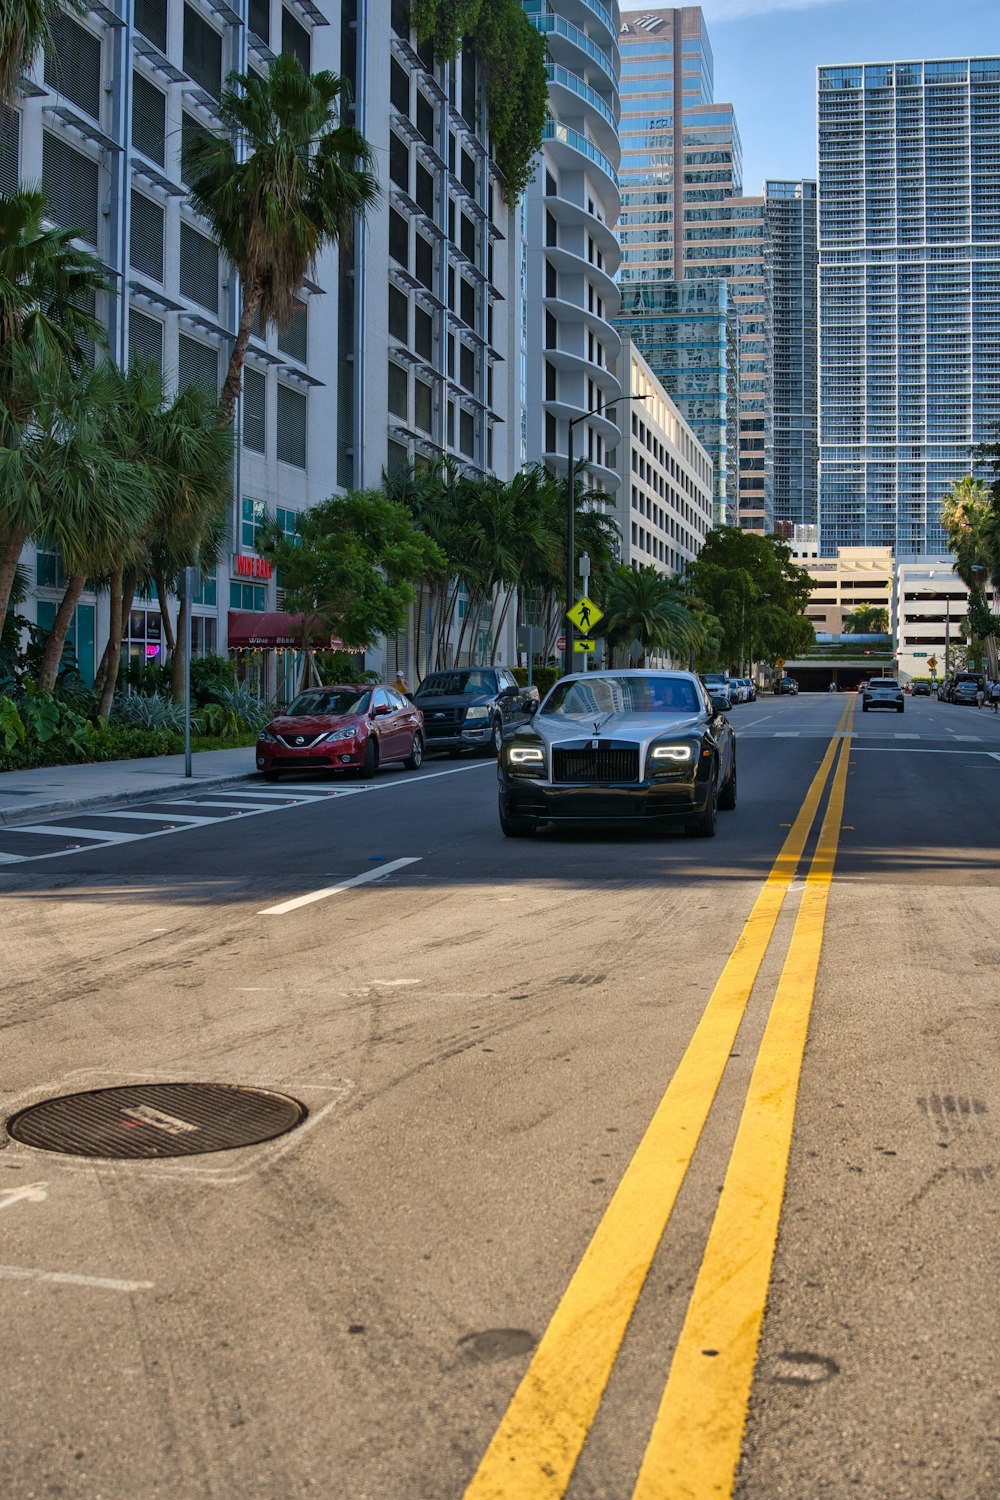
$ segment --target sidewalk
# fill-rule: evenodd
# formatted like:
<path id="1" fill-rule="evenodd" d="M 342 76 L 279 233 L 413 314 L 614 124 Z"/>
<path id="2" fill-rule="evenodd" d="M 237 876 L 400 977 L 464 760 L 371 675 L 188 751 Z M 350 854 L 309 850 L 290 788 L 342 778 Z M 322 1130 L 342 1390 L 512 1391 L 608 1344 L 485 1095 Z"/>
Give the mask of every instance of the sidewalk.
<path id="1" fill-rule="evenodd" d="M 242 780 L 256 773 L 253 746 L 242 748 L 200 752 L 193 754 L 193 777 L 185 779 L 183 754 L 129 760 L 38 768 L 24 771 L 0 772 L 0 826 L 11 826 L 74 810 L 93 810 L 147 800 L 160 795 L 199 791 Z"/>

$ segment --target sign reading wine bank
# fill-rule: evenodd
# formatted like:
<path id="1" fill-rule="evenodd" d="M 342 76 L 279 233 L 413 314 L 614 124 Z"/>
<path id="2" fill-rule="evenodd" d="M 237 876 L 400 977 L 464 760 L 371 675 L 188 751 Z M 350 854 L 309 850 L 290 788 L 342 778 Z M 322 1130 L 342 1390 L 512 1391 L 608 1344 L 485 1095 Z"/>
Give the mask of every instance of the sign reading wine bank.
<path id="1" fill-rule="evenodd" d="M 234 558 L 236 576 L 268 580 L 272 577 L 272 566 L 270 562 L 256 556 L 240 554 Z"/>

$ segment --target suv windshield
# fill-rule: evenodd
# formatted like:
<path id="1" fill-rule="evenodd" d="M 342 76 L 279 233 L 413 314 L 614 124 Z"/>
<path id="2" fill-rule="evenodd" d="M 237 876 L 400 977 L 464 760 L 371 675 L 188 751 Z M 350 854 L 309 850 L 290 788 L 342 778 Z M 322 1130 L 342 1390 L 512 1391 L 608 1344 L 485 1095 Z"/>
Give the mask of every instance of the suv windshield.
<path id="1" fill-rule="evenodd" d="M 368 691 L 353 687 L 311 690 L 298 696 L 285 712 L 290 716 L 333 715 L 361 714 L 367 711 L 370 695 Z"/>
<path id="2" fill-rule="evenodd" d="M 874 679 L 869 682 L 869 690 L 881 689 L 898 690 L 898 683 L 894 680 L 886 678 L 884 679 Z"/>
<path id="3" fill-rule="evenodd" d="M 434 673 L 425 678 L 418 687 L 413 695 L 415 700 L 432 696 L 477 696 L 496 692 L 496 681 L 494 673 L 483 670 L 469 669 L 467 670 Z"/>
<path id="4" fill-rule="evenodd" d="M 702 705 L 693 683 L 688 680 L 654 675 L 639 677 L 589 674 L 586 681 L 565 681 L 555 685 L 541 710 L 546 715 L 567 716 L 589 716 L 609 714 L 646 714 L 661 711 L 695 713 Z"/>

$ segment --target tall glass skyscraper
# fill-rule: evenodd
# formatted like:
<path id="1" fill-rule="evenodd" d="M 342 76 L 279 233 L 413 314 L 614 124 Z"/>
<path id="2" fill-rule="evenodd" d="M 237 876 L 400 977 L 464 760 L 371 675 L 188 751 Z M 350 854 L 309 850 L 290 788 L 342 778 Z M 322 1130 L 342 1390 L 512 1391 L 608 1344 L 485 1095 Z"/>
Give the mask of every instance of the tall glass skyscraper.
<path id="1" fill-rule="evenodd" d="M 970 471 L 972 445 L 994 435 L 1000 419 L 1000 57 L 826 67 L 819 69 L 819 209 L 820 527 L 822 552 L 830 556 L 842 545 L 890 545 L 901 555 L 944 550 L 939 504 L 950 483 Z"/>
<path id="2" fill-rule="evenodd" d="M 626 17 L 620 35 L 622 116 L 620 125 L 622 209 L 619 225 L 622 261 L 619 276 L 628 331 L 695 427 L 716 463 L 717 519 L 759 528 L 767 527 L 764 482 L 766 311 L 763 270 L 764 200 L 742 197 L 742 150 L 732 104 L 714 101 L 714 62 L 700 6 L 683 6 Z M 710 431 L 706 395 L 699 392 L 697 408 L 686 409 L 687 392 L 672 383 L 671 369 L 657 367 L 657 352 L 685 327 L 702 334 L 709 305 L 729 318 L 722 337 L 714 330 L 711 344 L 731 351 L 732 365 L 714 396 L 715 431 Z M 701 298 L 694 323 L 686 314 L 694 299 L 663 289 L 666 283 L 718 281 L 727 287 L 726 295 Z M 671 305 L 680 308 L 669 331 L 653 326 Z M 637 320 L 638 305 L 659 311 L 646 314 L 652 325 L 645 332 Z M 705 345 L 698 338 L 691 351 L 692 369 L 699 365 Z M 736 396 L 736 423 L 726 423 L 726 406 Z"/>
<path id="3" fill-rule="evenodd" d="M 770 399 L 767 416 L 765 481 L 775 529 L 790 536 L 794 525 L 816 525 L 818 494 L 817 286 L 817 206 L 815 180 L 782 181 L 768 180 L 765 186 L 765 208 L 768 226 L 766 270 L 770 301 L 770 323 L 767 360 Z"/>

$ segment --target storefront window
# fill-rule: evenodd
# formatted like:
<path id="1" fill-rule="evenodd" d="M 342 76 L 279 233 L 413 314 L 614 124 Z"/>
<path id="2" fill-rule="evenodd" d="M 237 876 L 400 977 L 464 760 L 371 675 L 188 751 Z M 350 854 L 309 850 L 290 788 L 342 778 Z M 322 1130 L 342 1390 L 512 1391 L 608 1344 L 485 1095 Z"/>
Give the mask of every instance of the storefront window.
<path id="1" fill-rule="evenodd" d="M 267 609 L 266 596 L 266 586 L 261 584 L 253 584 L 230 581 L 230 608 L 236 610 L 259 612 L 263 612 Z"/>
<path id="2" fill-rule="evenodd" d="M 130 611 L 126 631 L 123 637 L 123 652 L 131 663 L 148 662 L 158 664 L 162 662 L 164 654 L 161 616 L 159 610 L 146 610 L 141 608 Z"/>

